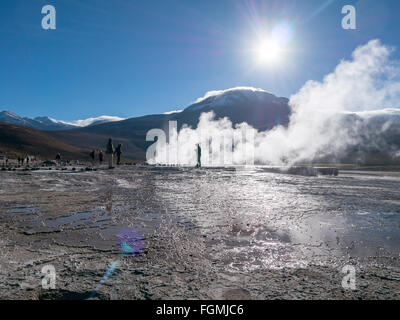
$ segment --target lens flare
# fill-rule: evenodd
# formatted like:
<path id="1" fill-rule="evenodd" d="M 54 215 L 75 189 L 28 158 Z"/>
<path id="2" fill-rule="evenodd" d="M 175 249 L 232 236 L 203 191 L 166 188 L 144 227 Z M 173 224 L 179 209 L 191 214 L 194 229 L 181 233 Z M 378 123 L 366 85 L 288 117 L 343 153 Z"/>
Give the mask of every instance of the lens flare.
<path id="1" fill-rule="evenodd" d="M 108 279 L 119 265 L 121 260 L 125 255 L 129 255 L 138 254 L 144 249 L 145 244 L 143 235 L 134 231 L 130 229 L 125 229 L 120 232 L 117 236 L 118 245 L 121 251 L 118 259 L 113 262 L 97 286 L 91 293 L 90 298 L 96 297 L 97 292 Z"/>
<path id="2" fill-rule="evenodd" d="M 124 254 L 138 254 L 144 247 L 144 237 L 140 234 L 134 231 L 129 229 L 125 229 L 120 232 L 117 237 L 118 241 L 118 244 L 121 249 L 121 253 Z"/>
<path id="3" fill-rule="evenodd" d="M 293 37 L 293 29 L 290 25 L 285 23 L 281 23 L 274 27 L 271 32 L 271 38 L 282 46 L 287 46 L 292 41 Z"/>

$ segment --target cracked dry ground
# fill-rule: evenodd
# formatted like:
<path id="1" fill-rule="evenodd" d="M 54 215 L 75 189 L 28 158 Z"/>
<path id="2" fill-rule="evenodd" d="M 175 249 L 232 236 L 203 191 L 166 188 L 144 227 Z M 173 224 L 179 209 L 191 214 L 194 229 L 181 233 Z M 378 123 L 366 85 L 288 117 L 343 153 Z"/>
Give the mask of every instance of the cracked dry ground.
<path id="1" fill-rule="evenodd" d="M 399 209 L 399 195 L 395 186 L 398 181 L 362 179 L 357 175 L 343 175 L 338 178 L 323 178 L 297 177 L 256 172 L 236 174 L 230 170 L 218 169 L 213 170 L 167 169 L 123 167 L 112 170 L 99 170 L 95 172 L 47 171 L 32 171 L 0 172 L 0 279 L 0 298 L 7 299 L 283 299 L 398 299 L 400 295 L 400 274 L 398 249 Z M 143 235 L 145 247 L 139 254 L 120 257 L 117 235 L 127 228 Z M 355 265 L 357 272 L 357 290 L 343 290 L 341 269 L 346 264 Z M 42 268 L 46 265 L 54 265 L 56 272 L 56 290 L 41 289 Z M 93 297 L 92 293 L 112 263 L 120 258 L 118 266 Z M 370 216 L 377 207 L 384 211 L 381 217 Z"/>

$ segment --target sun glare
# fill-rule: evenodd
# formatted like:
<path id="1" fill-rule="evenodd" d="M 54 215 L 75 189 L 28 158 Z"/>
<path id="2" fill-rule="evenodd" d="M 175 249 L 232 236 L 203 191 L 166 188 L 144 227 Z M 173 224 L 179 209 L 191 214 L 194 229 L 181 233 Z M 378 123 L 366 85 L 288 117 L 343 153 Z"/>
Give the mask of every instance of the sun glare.
<path id="1" fill-rule="evenodd" d="M 280 45 L 276 41 L 268 40 L 263 42 L 262 42 L 256 50 L 257 59 L 259 63 L 274 63 L 278 62 L 282 53 L 282 49 Z"/>
<path id="2" fill-rule="evenodd" d="M 254 50 L 254 58 L 259 65 L 263 65 L 274 66 L 283 63 L 287 52 L 291 44 L 290 44 L 293 37 L 293 29 L 290 25 L 283 23 L 276 25 L 270 32 L 265 32 L 263 35 L 259 34 L 258 38 L 255 44 Z"/>

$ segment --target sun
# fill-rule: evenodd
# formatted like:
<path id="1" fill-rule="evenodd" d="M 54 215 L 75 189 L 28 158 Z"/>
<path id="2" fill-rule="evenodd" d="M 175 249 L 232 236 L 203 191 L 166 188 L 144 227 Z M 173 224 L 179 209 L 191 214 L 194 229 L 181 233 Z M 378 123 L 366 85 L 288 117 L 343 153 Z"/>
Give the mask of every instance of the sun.
<path id="1" fill-rule="evenodd" d="M 287 54 L 292 51 L 290 48 L 293 45 L 291 44 L 294 34 L 294 29 L 290 24 L 286 23 L 280 23 L 273 28 L 269 31 L 264 30 L 257 33 L 257 37 L 253 41 L 253 51 L 254 55 L 253 58 L 258 65 L 262 65 L 270 67 L 274 67 L 282 64 L 289 58 Z"/>
<path id="2" fill-rule="evenodd" d="M 263 64 L 268 64 L 280 62 L 279 61 L 283 53 L 283 49 L 281 45 L 276 41 L 270 39 L 262 41 L 256 48 L 255 51 L 257 62 Z"/>

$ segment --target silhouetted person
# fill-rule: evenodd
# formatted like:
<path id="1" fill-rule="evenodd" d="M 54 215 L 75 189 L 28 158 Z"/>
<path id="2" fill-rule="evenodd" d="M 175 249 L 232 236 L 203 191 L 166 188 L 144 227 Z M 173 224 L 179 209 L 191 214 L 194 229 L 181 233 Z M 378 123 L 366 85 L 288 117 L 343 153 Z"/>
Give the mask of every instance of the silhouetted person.
<path id="1" fill-rule="evenodd" d="M 109 163 L 109 167 L 110 169 L 113 168 L 113 156 L 115 151 L 114 148 L 111 137 L 108 141 L 106 149 L 106 153 L 108 156 Z"/>
<path id="2" fill-rule="evenodd" d="M 93 151 L 89 154 L 91 159 L 92 159 L 92 165 L 96 164 L 95 163 L 95 150 L 91 150 Z"/>
<path id="3" fill-rule="evenodd" d="M 197 163 L 196 167 L 198 168 L 201 167 L 201 149 L 200 144 L 197 144 Z"/>
<path id="4" fill-rule="evenodd" d="M 100 165 L 101 165 L 104 159 L 104 155 L 103 151 L 100 150 L 99 153 L 99 159 Z"/>
<path id="5" fill-rule="evenodd" d="M 117 165 L 120 165 L 120 160 L 122 152 L 121 147 L 122 149 L 122 144 L 118 144 L 118 145 L 115 150 L 115 154 L 117 155 Z"/>
<path id="6" fill-rule="evenodd" d="M 60 153 L 57 153 L 56 158 L 55 156 L 55 161 L 56 159 L 57 164 L 60 164 L 61 160 L 61 156 Z"/>

